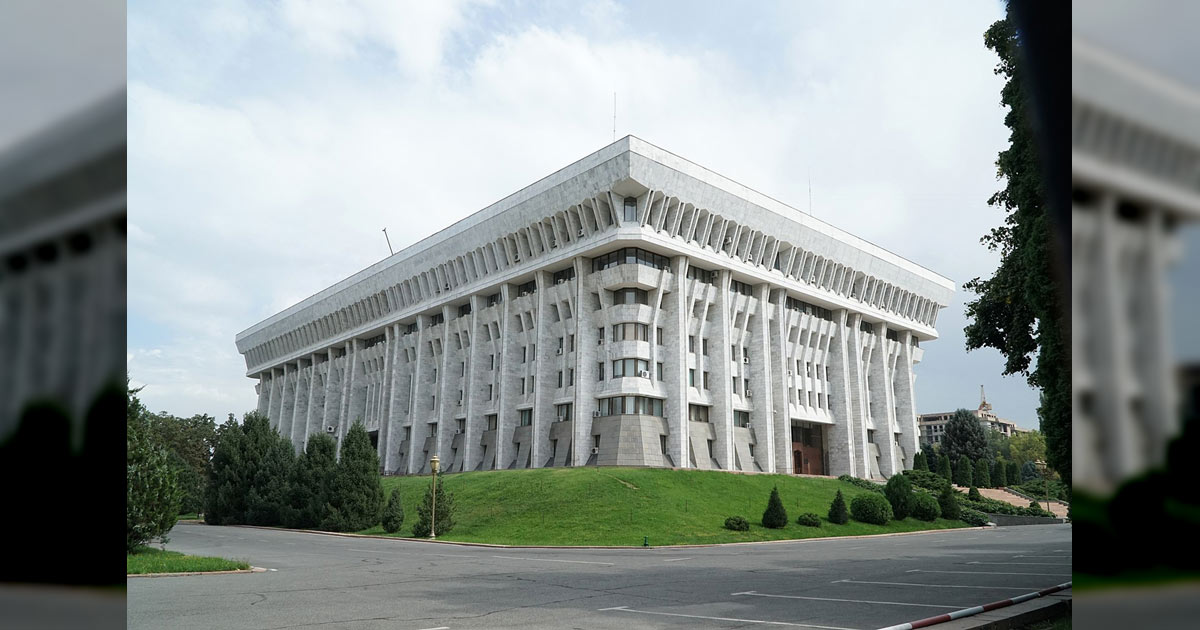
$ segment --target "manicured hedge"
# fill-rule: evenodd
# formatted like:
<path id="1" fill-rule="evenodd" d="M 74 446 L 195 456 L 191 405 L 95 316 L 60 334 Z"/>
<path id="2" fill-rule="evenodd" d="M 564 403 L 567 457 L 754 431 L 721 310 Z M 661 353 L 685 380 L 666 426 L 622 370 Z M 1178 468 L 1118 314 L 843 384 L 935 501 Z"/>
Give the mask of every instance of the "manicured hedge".
<path id="1" fill-rule="evenodd" d="M 937 519 L 941 514 L 941 510 L 937 498 L 931 495 L 921 492 L 912 494 L 912 508 L 911 513 L 914 518 L 924 521 L 931 522 Z"/>
<path id="2" fill-rule="evenodd" d="M 879 494 L 864 494 L 854 498 L 851 503 L 850 510 L 851 516 L 857 521 L 879 525 L 883 525 L 893 518 L 892 507 L 886 498 Z"/>
<path id="3" fill-rule="evenodd" d="M 821 524 L 820 517 L 814 513 L 803 513 L 797 517 L 797 524 L 810 527 L 819 527 Z"/>
<path id="4" fill-rule="evenodd" d="M 744 517 L 738 516 L 731 516 L 726 519 L 724 525 L 725 528 L 735 531 L 749 531 L 749 526 L 748 522 Z"/>

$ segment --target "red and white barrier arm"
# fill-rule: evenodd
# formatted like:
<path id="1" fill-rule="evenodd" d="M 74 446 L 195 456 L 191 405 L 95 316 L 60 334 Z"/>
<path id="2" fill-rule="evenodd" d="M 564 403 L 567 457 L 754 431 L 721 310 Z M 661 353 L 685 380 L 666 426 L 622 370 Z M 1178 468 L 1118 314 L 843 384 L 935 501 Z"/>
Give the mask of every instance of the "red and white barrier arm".
<path id="1" fill-rule="evenodd" d="M 1020 603 L 1070 588 L 1072 583 L 1067 582 L 1049 588 L 1008 599 L 952 612 L 911 622 L 886 627 L 879 630 L 913 630 L 1001 608 Z"/>

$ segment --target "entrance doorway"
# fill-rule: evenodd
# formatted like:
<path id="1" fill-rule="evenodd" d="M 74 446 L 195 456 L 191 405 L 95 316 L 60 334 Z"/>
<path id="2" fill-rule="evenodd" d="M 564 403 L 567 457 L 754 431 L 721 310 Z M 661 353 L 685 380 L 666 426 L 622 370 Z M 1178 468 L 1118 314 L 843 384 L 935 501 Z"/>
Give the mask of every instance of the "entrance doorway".
<path id="1" fill-rule="evenodd" d="M 797 474 L 825 475 L 825 456 L 823 447 L 824 427 L 811 423 L 801 422 L 792 426 L 792 447 L 794 462 L 793 470 Z"/>

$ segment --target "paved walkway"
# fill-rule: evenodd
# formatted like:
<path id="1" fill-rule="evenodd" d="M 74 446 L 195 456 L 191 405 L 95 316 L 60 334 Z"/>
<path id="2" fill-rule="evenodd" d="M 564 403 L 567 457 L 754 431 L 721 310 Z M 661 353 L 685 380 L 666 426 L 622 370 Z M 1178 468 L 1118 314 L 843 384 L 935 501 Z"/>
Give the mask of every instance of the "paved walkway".
<path id="1" fill-rule="evenodd" d="M 1029 507 L 1029 500 L 1027 499 L 1002 489 L 990 488 L 979 488 L 978 490 L 983 497 L 1001 501 L 1020 507 Z M 1050 511 L 1057 517 L 1067 517 L 1068 506 L 1051 500 L 1050 505 Z M 1038 502 L 1042 509 L 1046 509 L 1047 505 L 1046 501 L 1042 500 Z M 956 485 L 955 488 L 963 492 L 970 490 Z"/>

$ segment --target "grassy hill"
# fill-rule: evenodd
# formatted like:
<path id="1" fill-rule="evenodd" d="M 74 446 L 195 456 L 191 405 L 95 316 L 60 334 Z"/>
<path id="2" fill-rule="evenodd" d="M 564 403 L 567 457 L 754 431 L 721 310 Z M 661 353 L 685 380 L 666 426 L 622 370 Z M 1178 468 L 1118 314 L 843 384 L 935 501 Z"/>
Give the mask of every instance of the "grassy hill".
<path id="1" fill-rule="evenodd" d="M 541 545 L 642 545 L 644 535 L 652 546 L 789 539 L 965 527 L 964 522 L 939 519 L 931 524 L 911 518 L 879 526 L 851 521 L 845 525 L 833 525 L 824 518 L 838 488 L 847 500 L 870 491 L 833 479 L 796 477 L 784 475 L 745 475 L 716 471 L 654 469 L 648 468 L 588 467 L 474 472 L 445 475 L 441 480 L 457 505 L 455 529 L 440 539 L 465 542 Z M 405 522 L 397 536 L 409 536 L 416 519 L 416 509 L 430 483 L 430 477 L 384 477 L 385 497 L 398 486 L 404 498 Z M 778 531 L 761 527 L 760 521 L 772 487 L 777 484 L 791 523 Z M 735 532 L 722 528 L 726 516 L 742 515 L 752 524 L 749 532 Z M 820 515 L 823 526 L 815 528 L 794 524 L 797 515 L 808 511 Z M 385 534 L 379 527 L 361 533 Z"/>

